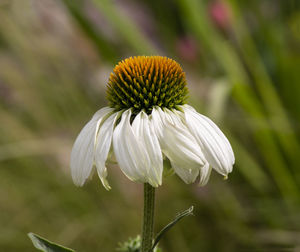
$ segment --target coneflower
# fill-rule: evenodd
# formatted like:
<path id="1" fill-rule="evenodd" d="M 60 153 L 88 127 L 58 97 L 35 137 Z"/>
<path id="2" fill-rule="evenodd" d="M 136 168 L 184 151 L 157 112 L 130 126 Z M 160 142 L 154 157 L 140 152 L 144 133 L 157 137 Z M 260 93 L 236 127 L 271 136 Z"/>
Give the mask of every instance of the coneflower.
<path id="1" fill-rule="evenodd" d="M 111 189 L 107 179 L 107 173 L 106 162 L 109 156 L 114 155 L 122 172 L 132 181 L 145 183 L 145 210 L 144 214 L 148 216 L 144 221 L 144 226 L 153 225 L 153 212 L 147 212 L 154 203 L 154 188 L 162 184 L 163 164 L 164 159 L 168 160 L 177 175 L 186 183 L 193 183 L 199 176 L 199 185 L 206 185 L 212 168 L 225 177 L 231 172 L 234 162 L 234 155 L 230 143 L 218 127 L 208 118 L 200 114 L 192 107 L 186 104 L 188 92 L 186 84 L 185 74 L 179 64 L 173 60 L 166 57 L 156 56 L 139 56 L 129 58 L 119 62 L 110 75 L 107 88 L 107 97 L 110 105 L 99 110 L 85 126 L 77 137 L 71 153 L 71 165 L 72 177 L 76 185 L 82 186 L 90 176 L 94 165 L 105 189 Z M 152 240 L 153 226 L 150 230 L 143 230 L 143 236 L 150 236 L 150 244 Z M 143 239 L 142 251 L 147 251 L 150 245 Z"/>

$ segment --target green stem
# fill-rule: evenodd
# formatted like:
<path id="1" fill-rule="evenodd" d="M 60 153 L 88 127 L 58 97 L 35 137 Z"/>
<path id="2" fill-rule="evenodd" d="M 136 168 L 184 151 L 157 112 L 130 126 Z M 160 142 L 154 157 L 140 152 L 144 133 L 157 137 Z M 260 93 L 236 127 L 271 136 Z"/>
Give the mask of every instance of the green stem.
<path id="1" fill-rule="evenodd" d="M 144 185 L 144 213 L 143 220 L 142 237 L 142 241 L 141 252 L 151 252 L 152 250 L 153 235 L 154 217 L 154 212 L 155 192 L 155 188 L 150 185 L 146 182 Z"/>

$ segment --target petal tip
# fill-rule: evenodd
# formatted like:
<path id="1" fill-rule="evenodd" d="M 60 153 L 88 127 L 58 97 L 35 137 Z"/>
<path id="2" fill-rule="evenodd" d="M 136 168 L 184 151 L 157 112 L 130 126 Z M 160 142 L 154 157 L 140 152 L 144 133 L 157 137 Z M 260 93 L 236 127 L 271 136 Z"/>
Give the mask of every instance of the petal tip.
<path id="1" fill-rule="evenodd" d="M 77 180 L 79 179 L 72 178 L 73 182 L 75 185 L 75 186 L 80 187 L 82 187 L 85 183 L 85 181 Z"/>
<path id="2" fill-rule="evenodd" d="M 197 186 L 199 187 L 203 187 L 207 185 L 207 181 L 206 183 L 203 183 L 199 182 Z"/>
<path id="3" fill-rule="evenodd" d="M 100 179 L 102 183 L 102 184 L 107 191 L 111 190 L 111 187 L 108 182 L 106 178 L 100 178 Z"/>

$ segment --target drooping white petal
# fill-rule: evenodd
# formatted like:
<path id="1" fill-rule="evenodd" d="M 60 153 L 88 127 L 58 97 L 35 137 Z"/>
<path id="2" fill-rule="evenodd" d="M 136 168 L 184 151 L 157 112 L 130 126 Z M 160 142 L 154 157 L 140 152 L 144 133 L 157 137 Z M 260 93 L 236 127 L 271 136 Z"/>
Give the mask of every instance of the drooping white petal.
<path id="1" fill-rule="evenodd" d="M 187 184 L 194 183 L 199 174 L 199 169 L 188 169 L 180 167 L 177 166 L 176 163 L 173 163 L 172 166 L 176 174 Z"/>
<path id="2" fill-rule="evenodd" d="M 159 112 L 162 118 L 166 118 L 166 121 L 170 122 L 172 124 L 182 128 L 183 127 L 185 127 L 181 119 L 182 116 L 180 115 L 183 113 L 177 110 L 172 110 L 172 111 L 166 108 L 163 110 L 159 110 Z"/>
<path id="3" fill-rule="evenodd" d="M 200 170 L 200 177 L 199 184 L 197 185 L 201 186 L 205 186 L 209 180 L 212 168 L 210 167 L 209 163 L 206 163 Z"/>
<path id="4" fill-rule="evenodd" d="M 146 170 L 146 178 L 149 184 L 155 187 L 162 184 L 163 161 L 162 154 L 158 139 L 154 131 L 153 126 L 150 122 L 148 115 L 142 111 L 138 114 L 137 114 L 132 124 L 132 128 L 135 135 L 145 153 L 144 154 L 147 158 L 148 162 L 143 163 Z"/>
<path id="5" fill-rule="evenodd" d="M 175 113 L 173 111 L 166 109 L 154 108 L 152 112 L 152 121 L 155 131 L 158 136 L 161 147 L 164 154 L 170 161 L 172 166 L 174 170 L 186 183 L 190 183 L 194 182 L 199 173 L 200 170 L 205 163 L 207 163 L 203 154 L 200 147 L 195 139 L 181 120 L 181 112 Z"/>
<path id="6" fill-rule="evenodd" d="M 98 130 L 99 126 L 103 119 L 106 119 L 107 115 L 114 110 L 108 107 L 104 107 L 95 113 L 93 117 L 84 127 L 79 134 L 72 148 L 70 164 L 71 168 L 71 172 L 74 183 L 78 186 L 82 186 L 90 175 L 93 167 L 94 159 L 94 151 L 96 134 Z"/>
<path id="7" fill-rule="evenodd" d="M 164 131 L 166 128 L 167 124 L 171 124 L 181 128 L 186 128 L 186 127 L 182 122 L 180 116 L 165 108 L 163 111 L 160 107 L 154 107 L 151 114 L 151 122 L 153 126 L 154 130 L 154 131 L 158 137 L 159 141 L 160 140 L 161 144 L 164 144 L 163 137 Z"/>
<path id="8" fill-rule="evenodd" d="M 198 144 L 200 145 L 205 157 L 209 163 L 216 171 L 225 176 L 232 171 L 232 167 L 234 163 L 234 155 L 231 147 L 227 139 L 221 131 L 211 120 L 204 116 L 196 112 L 192 107 L 184 105 L 186 106 L 182 106 L 185 115 L 186 123 L 190 131 L 197 140 Z"/>
<path id="9" fill-rule="evenodd" d="M 155 133 L 158 138 L 158 139 L 162 139 L 163 135 L 164 123 L 163 119 L 161 117 L 161 111 L 163 114 L 163 112 L 160 107 L 154 107 L 151 114 L 151 122 L 153 129 Z"/>
<path id="10" fill-rule="evenodd" d="M 225 152 L 230 156 L 230 161 L 232 165 L 235 163 L 235 159 L 233 151 L 231 146 L 228 140 L 221 130 L 218 127 L 214 122 L 207 117 L 203 115 L 200 114 L 200 115 L 210 126 L 214 128 L 215 131 L 223 141 L 222 141 L 219 143 L 223 145 L 222 147 L 223 149 L 227 149 L 229 151 Z"/>
<path id="11" fill-rule="evenodd" d="M 95 156 L 94 157 L 98 175 L 103 185 L 107 190 L 111 189 L 110 185 L 106 179 L 107 175 L 107 169 L 105 164 L 110 150 L 112 139 L 113 134 L 114 126 L 120 114 L 120 112 L 118 112 L 113 114 L 108 118 L 105 121 L 101 126 L 98 133 L 97 137 L 96 142 Z"/>
<path id="12" fill-rule="evenodd" d="M 176 166 L 187 170 L 190 169 L 199 169 L 205 164 L 205 160 L 203 156 L 202 152 L 199 146 L 194 139 L 194 138 L 188 130 L 181 128 L 170 123 L 166 123 L 166 126 L 164 132 L 164 139 L 163 150 L 164 154 L 168 157 L 171 162 L 172 166 L 176 163 Z"/>
<path id="13" fill-rule="evenodd" d="M 146 177 L 147 173 L 145 165 L 149 162 L 148 157 L 143 149 L 141 145 L 134 134 L 130 123 L 131 113 L 130 109 L 123 112 L 122 117 L 120 123 L 116 127 L 113 134 L 113 145 L 115 156 L 121 169 L 126 176 L 132 181 L 147 182 Z"/>

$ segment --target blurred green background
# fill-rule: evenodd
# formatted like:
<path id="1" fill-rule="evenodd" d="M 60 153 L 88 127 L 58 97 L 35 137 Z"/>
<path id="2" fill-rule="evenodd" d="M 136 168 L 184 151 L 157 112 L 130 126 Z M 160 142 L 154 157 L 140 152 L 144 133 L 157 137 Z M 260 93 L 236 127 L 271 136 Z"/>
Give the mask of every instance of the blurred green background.
<path id="1" fill-rule="evenodd" d="M 78 133 L 96 110 L 106 105 L 105 88 L 110 72 L 119 60 L 135 55 L 164 55 L 177 60 L 183 67 L 186 74 L 190 91 L 189 103 L 214 120 L 231 140 L 236 157 L 236 164 L 233 172 L 225 182 L 215 172 L 205 188 L 185 184 L 176 176 L 166 178 L 157 192 L 155 230 L 159 231 L 177 212 L 195 205 L 195 216 L 184 219 L 162 239 L 160 246 L 165 251 L 300 251 L 300 28 L 300 2 L 295 0 L 255 0 L 249 1 L 227 0 L 142 0 L 0 0 L 0 251 L 35 251 L 26 234 L 31 231 L 79 251 L 114 251 L 119 241 L 125 241 L 129 236 L 133 237 L 140 232 L 142 213 L 142 185 L 129 181 L 116 166 L 109 166 L 109 180 L 113 189 L 107 193 L 96 176 L 82 188 L 75 187 L 72 182 L 69 169 L 69 158 L 72 145 Z"/>

